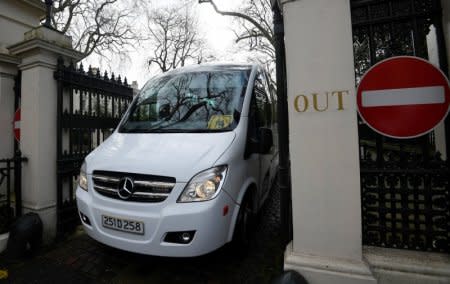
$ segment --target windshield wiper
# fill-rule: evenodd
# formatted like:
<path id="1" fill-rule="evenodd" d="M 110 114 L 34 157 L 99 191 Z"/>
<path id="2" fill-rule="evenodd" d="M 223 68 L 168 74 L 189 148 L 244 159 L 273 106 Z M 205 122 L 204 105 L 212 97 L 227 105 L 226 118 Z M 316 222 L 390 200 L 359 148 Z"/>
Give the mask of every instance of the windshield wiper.
<path id="1" fill-rule="evenodd" d="M 162 129 L 161 133 L 212 133 L 225 132 L 232 131 L 232 129 L 226 128 L 222 129 Z"/>
<path id="2" fill-rule="evenodd" d="M 120 129 L 119 131 L 122 133 L 183 133 L 188 131 L 190 130 L 182 129 L 174 129 L 156 128 L 135 128 L 131 129 Z"/>
<path id="3" fill-rule="evenodd" d="M 140 129 L 120 130 L 121 133 L 214 133 L 231 131 L 233 129 L 173 129 L 158 128 L 154 129 Z"/>

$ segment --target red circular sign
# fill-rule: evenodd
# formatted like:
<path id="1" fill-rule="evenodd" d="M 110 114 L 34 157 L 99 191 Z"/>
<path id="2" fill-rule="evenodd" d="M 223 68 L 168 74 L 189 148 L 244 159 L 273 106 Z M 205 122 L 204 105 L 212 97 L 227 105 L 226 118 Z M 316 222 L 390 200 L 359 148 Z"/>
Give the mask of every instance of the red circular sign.
<path id="1" fill-rule="evenodd" d="M 14 119 L 13 123 L 14 133 L 15 138 L 19 143 L 20 141 L 20 130 L 21 112 L 19 107 L 14 114 Z"/>
<path id="2" fill-rule="evenodd" d="M 357 91 L 357 104 L 359 113 L 365 122 L 374 130 L 383 135 L 395 138 L 412 138 L 420 136 L 429 132 L 439 123 L 444 120 L 449 110 L 450 96 L 449 82 L 443 73 L 429 62 L 420 58 L 407 56 L 400 56 L 387 59 L 376 64 L 363 76 Z"/>

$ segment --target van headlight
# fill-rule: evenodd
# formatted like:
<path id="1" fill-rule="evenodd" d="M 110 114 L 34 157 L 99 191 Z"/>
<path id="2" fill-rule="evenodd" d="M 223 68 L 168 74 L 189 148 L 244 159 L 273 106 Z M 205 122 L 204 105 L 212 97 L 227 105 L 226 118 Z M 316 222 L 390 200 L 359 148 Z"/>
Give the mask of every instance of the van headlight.
<path id="1" fill-rule="evenodd" d="M 86 162 L 83 162 L 83 163 L 80 170 L 79 181 L 78 181 L 80 188 L 84 189 L 82 190 L 88 191 L 88 182 L 86 172 Z"/>
<path id="2" fill-rule="evenodd" d="M 179 198 L 177 202 L 190 202 L 205 201 L 210 200 L 216 197 L 220 190 L 224 181 L 227 171 L 227 166 L 218 166 L 201 172 L 192 178 L 183 191 Z"/>

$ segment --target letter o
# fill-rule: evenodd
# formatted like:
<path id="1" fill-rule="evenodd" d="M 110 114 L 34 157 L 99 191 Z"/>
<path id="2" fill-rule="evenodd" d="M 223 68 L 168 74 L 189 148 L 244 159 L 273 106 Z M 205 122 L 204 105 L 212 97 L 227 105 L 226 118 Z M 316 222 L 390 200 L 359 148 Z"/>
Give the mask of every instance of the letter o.
<path id="1" fill-rule="evenodd" d="M 295 97 L 294 102 L 294 107 L 297 112 L 304 112 L 308 109 L 309 105 L 309 103 L 308 98 L 304 95 L 299 95 Z M 299 99 L 302 98 L 303 100 L 303 104 L 304 106 L 302 110 L 299 107 Z"/>

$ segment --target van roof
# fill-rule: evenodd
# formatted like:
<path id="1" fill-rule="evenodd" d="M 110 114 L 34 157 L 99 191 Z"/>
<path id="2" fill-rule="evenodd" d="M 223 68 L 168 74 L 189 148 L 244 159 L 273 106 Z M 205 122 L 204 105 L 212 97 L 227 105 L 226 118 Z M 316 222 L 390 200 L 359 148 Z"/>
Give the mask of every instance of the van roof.
<path id="1" fill-rule="evenodd" d="M 219 63 L 215 62 L 217 63 L 208 63 L 196 65 L 192 65 L 178 68 L 167 72 L 164 74 L 172 74 L 192 72 L 205 72 L 229 70 L 251 70 L 252 68 L 257 66 L 257 64 L 253 64 L 245 63 L 241 64 L 233 63 Z"/>

